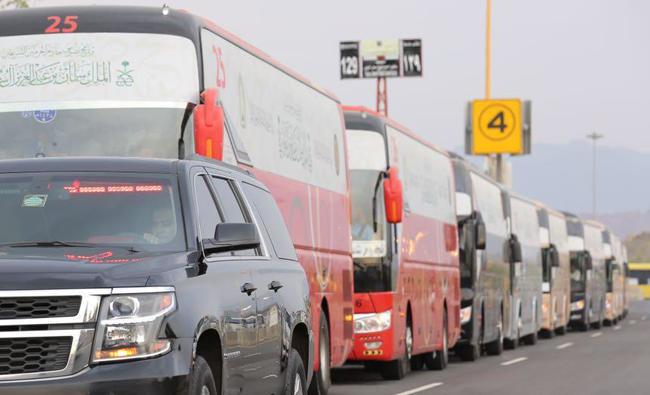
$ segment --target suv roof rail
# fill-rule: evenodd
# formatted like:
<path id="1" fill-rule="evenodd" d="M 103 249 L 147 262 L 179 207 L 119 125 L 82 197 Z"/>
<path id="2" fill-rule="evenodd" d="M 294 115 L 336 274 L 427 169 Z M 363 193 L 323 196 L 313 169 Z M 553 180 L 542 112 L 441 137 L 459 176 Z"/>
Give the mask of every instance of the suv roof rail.
<path id="1" fill-rule="evenodd" d="M 183 160 L 189 160 L 199 162 L 203 162 L 207 164 L 216 165 L 220 167 L 226 168 L 233 171 L 255 178 L 252 172 L 246 169 L 235 166 L 225 162 L 220 161 L 203 156 L 193 153 L 186 156 Z"/>

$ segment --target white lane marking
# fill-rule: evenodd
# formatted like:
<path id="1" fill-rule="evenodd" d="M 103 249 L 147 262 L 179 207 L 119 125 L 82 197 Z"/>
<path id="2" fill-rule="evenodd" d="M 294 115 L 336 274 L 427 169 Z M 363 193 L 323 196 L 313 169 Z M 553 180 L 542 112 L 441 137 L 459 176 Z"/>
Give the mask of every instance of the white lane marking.
<path id="1" fill-rule="evenodd" d="M 646 320 L 646 316 L 645 315 L 641 317 L 642 322 L 643 321 Z"/>
<path id="2" fill-rule="evenodd" d="M 595 333 L 594 333 L 590 336 L 593 338 L 598 337 L 602 335 L 602 332 L 597 332 Z"/>
<path id="3" fill-rule="evenodd" d="M 633 325 L 637 323 L 637 321 L 635 320 L 631 320 L 630 323 L 630 325 Z"/>
<path id="4" fill-rule="evenodd" d="M 401 392 L 394 395 L 409 395 L 417 393 L 433 388 L 443 385 L 443 383 L 441 382 L 435 382 L 437 383 L 433 383 L 419 387 L 403 392 Z"/>
<path id="5" fill-rule="evenodd" d="M 522 357 L 518 358 L 507 361 L 501 363 L 501 366 L 508 366 L 517 363 L 522 362 L 528 359 L 527 357 Z"/>
<path id="6" fill-rule="evenodd" d="M 620 330 L 621 328 L 621 326 L 619 325 L 616 326 L 612 329 L 614 330 L 617 331 L 615 330 Z"/>
<path id="7" fill-rule="evenodd" d="M 573 342 L 568 342 L 557 346 L 556 348 L 559 350 L 575 345 L 574 344 Z"/>

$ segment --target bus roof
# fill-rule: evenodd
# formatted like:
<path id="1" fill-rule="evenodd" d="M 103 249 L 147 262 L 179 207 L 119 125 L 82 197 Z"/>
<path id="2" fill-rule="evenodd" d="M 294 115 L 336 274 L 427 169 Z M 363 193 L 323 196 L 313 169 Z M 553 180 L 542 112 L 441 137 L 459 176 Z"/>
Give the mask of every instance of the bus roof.
<path id="1" fill-rule="evenodd" d="M 432 143 L 431 143 L 417 135 L 404 125 L 382 114 L 363 106 L 355 106 L 343 105 L 343 112 L 349 112 L 366 114 L 380 119 L 386 124 L 398 130 L 417 141 L 443 154 L 448 157 L 450 157 L 448 151 L 439 147 Z"/>
<path id="2" fill-rule="evenodd" d="M 198 56 L 201 62 L 200 37 L 200 32 L 203 27 L 210 30 L 239 47 L 280 70 L 295 79 L 339 103 L 339 99 L 331 92 L 274 59 L 269 55 L 203 17 L 192 14 L 185 10 L 170 9 L 167 15 L 163 14 L 162 7 L 116 6 L 67 6 L 63 7 L 41 7 L 6 11 L 0 12 L 0 36 L 11 36 L 43 34 L 51 23 L 47 17 L 54 15 L 73 15 L 77 16 L 78 25 L 74 33 L 58 33 L 62 34 L 89 33 L 153 33 L 175 35 L 185 37 L 191 40 L 195 43 Z"/>

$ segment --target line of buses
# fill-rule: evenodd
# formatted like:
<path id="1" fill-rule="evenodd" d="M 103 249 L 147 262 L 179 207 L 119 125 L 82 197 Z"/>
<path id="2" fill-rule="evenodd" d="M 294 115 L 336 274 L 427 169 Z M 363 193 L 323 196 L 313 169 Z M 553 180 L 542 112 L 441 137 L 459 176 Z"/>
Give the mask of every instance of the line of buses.
<path id="1" fill-rule="evenodd" d="M 180 10 L 132 7 L 63 7 L 0 12 L 0 122 L 3 132 L 0 158 L 60 156 L 113 156 L 183 158 L 196 153 L 246 168 L 267 185 L 279 205 L 310 284 L 314 365 L 310 394 L 326 394 L 331 384 L 330 370 L 346 363 L 362 363 L 379 370 L 386 379 L 400 379 L 411 369 L 445 369 L 451 351 L 472 361 L 484 353 L 497 356 L 505 348 L 537 343 L 538 335 L 562 334 L 571 326 L 584 330 L 624 318 L 627 310 L 625 279 L 626 252 L 619 239 L 599 223 L 556 210 L 503 187 L 457 155 L 437 147 L 404 126 L 367 108 L 344 106 L 326 90 L 204 18 Z"/>

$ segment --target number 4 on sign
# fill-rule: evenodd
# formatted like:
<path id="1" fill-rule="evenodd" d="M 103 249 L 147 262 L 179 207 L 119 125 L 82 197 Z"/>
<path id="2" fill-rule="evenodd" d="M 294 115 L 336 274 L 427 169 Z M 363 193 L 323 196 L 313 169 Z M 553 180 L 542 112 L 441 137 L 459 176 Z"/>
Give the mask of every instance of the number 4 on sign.
<path id="1" fill-rule="evenodd" d="M 506 130 L 507 126 L 504 121 L 504 113 L 505 112 L 501 111 L 488 123 L 488 128 L 498 128 L 502 134 Z"/>

